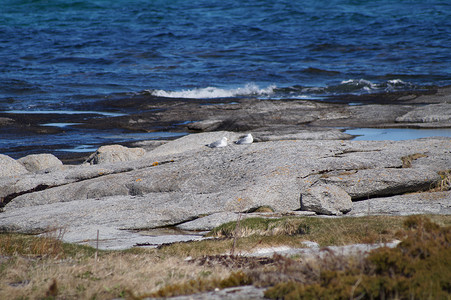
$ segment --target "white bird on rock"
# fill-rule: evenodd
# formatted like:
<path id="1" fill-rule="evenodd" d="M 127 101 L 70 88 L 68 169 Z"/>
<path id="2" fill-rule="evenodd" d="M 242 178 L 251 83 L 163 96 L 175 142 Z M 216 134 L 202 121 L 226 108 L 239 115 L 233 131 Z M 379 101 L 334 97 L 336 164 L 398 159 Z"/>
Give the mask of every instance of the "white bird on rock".
<path id="1" fill-rule="evenodd" d="M 241 138 L 234 143 L 238 144 L 251 144 L 253 142 L 253 138 L 251 134 L 250 133 L 245 136 Z"/>
<path id="2" fill-rule="evenodd" d="M 215 148 L 226 147 L 228 143 L 228 141 L 227 137 L 223 137 L 223 138 L 219 140 L 207 145 L 207 146 L 211 148 Z"/>

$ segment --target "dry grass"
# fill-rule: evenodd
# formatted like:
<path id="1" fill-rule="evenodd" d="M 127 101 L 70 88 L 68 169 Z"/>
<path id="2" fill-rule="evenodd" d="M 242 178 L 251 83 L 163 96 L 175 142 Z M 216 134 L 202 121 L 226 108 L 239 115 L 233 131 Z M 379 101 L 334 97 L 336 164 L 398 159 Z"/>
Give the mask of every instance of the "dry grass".
<path id="1" fill-rule="evenodd" d="M 178 258 L 159 259 L 154 255 L 143 252 L 139 254 L 117 252 L 102 255 L 97 261 L 93 258 L 73 259 L 58 259 L 54 258 L 40 259 L 29 259 L 18 256 L 8 259 L 1 263 L 0 272 L 2 279 L 0 283 L 0 299 L 15 299 L 26 298 L 37 299 L 42 298 L 49 294 L 50 287 L 56 282 L 56 294 L 65 299 L 109 299 L 117 297 L 128 297 L 141 295 L 156 291 L 166 286 L 199 278 L 214 280 L 222 279 L 230 275 L 230 271 L 223 266 L 205 267 L 200 267 Z"/>
<path id="2" fill-rule="evenodd" d="M 451 299 L 451 226 L 441 227 L 427 218 L 420 216 L 407 217 L 403 225 L 403 241 L 395 248 L 382 247 L 373 251 L 366 257 L 353 257 L 345 259 L 333 255 L 318 260 L 313 264 L 303 264 L 286 258 L 286 271 L 280 273 L 287 276 L 283 278 L 276 273 L 270 279 L 279 277 L 279 282 L 268 282 L 266 278 L 259 279 L 264 286 L 272 286 L 264 292 L 266 297 L 274 299 Z M 256 270 L 256 276 L 267 273 Z"/>
<path id="3" fill-rule="evenodd" d="M 412 162 L 417 159 L 425 157 L 429 157 L 427 155 L 420 153 L 417 153 L 409 155 L 402 157 L 401 158 L 401 159 L 403 163 L 402 167 L 405 168 L 409 168 L 412 166 Z"/>
<path id="4" fill-rule="evenodd" d="M 95 260 L 95 249 L 88 247 L 63 243 L 55 237 L 40 237 L 11 234 L 0 234 L 0 299 L 41 299 L 45 298 L 78 299 L 109 299 L 117 297 L 133 298 L 148 295 L 179 294 L 197 292 L 188 288 L 194 282 L 198 283 L 197 291 L 206 290 L 227 285 L 242 284 L 248 280 L 235 272 L 242 270 L 254 269 L 252 261 L 241 262 L 239 257 L 223 256 L 232 248 L 233 238 L 225 234 L 224 238 L 168 245 L 155 249 L 134 249 L 123 251 L 101 251 Z M 322 245 L 341 245 L 353 243 L 386 241 L 402 237 L 402 227 L 405 217 L 322 218 L 288 217 L 269 222 L 264 219 L 256 219 L 249 223 L 242 219 L 240 226 L 243 230 L 236 239 L 236 254 L 262 247 L 284 245 L 301 248 L 301 242 L 305 240 L 315 241 Z M 299 262 L 277 258 L 274 262 L 259 269 L 260 275 L 251 274 L 254 284 L 284 281 L 295 268 L 299 268 Z M 431 220 L 442 226 L 451 226 L 451 216 L 430 216 Z M 324 266 L 313 263 L 302 267 L 309 276 L 317 273 Z M 215 255 L 219 257 L 208 264 L 195 263 Z M 336 260 L 339 265 L 346 262 Z M 234 223 L 227 225 L 234 229 Z M 216 233 L 225 229 L 216 229 Z M 190 255 L 192 260 L 185 260 Z M 348 261 L 346 263 L 360 263 Z"/>
<path id="5" fill-rule="evenodd" d="M 443 170 L 438 172 L 438 173 L 441 177 L 441 181 L 437 182 L 436 186 L 429 191 L 434 192 L 447 191 L 451 189 L 451 170 Z"/>
<path id="6" fill-rule="evenodd" d="M 242 220 L 238 232 L 236 229 L 236 222 L 227 223 L 214 229 L 209 236 L 233 238 L 236 235 L 242 239 L 250 238 L 270 241 L 273 246 L 278 245 L 284 245 L 290 240 L 298 241 L 305 240 L 314 241 L 318 243 L 322 246 L 335 245 L 344 245 L 356 243 L 377 243 L 390 241 L 400 237 L 396 234 L 401 228 L 405 217 L 373 216 L 357 218 L 309 218 L 289 217 L 273 219 L 257 218 L 250 218 Z M 443 222 L 451 222 L 451 218 L 444 216 L 438 216 L 437 219 Z"/>

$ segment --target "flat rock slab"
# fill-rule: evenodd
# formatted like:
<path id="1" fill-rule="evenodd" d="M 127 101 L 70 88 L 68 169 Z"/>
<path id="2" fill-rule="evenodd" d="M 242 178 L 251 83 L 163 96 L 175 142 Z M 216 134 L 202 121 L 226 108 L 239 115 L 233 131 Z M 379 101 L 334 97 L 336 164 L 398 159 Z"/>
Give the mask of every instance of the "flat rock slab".
<path id="1" fill-rule="evenodd" d="M 436 171 L 425 168 L 373 168 L 375 169 L 356 170 L 352 172 L 336 172 L 330 173 L 321 180 L 327 184 L 332 184 L 341 188 L 347 192 L 353 200 L 362 199 L 367 199 L 376 196 L 396 195 L 406 193 L 430 189 L 437 182 L 441 179 L 440 175 Z"/>
<path id="2" fill-rule="evenodd" d="M 62 228 L 58 228 L 53 232 L 42 234 L 45 236 L 59 235 L 66 242 L 86 245 L 103 250 L 122 250 L 134 247 L 149 247 L 153 248 L 165 244 L 179 242 L 196 241 L 205 239 L 201 233 L 195 234 L 196 233 L 187 234 L 177 233 L 167 234 L 149 235 L 139 231 L 122 230 L 112 227 L 97 225 L 95 226 L 86 226 Z"/>
<path id="3" fill-rule="evenodd" d="M 451 191 L 441 192 L 412 194 L 395 196 L 391 197 L 375 198 L 367 200 L 353 202 L 352 211 L 348 214 L 354 216 L 379 215 L 402 215 L 425 214 L 438 214 L 451 215 Z"/>
<path id="4" fill-rule="evenodd" d="M 229 222 L 241 220 L 249 218 L 254 218 L 258 217 L 263 218 L 280 218 L 286 216 L 311 216 L 316 214 L 314 212 L 304 211 L 293 211 L 291 212 L 287 212 L 282 214 L 278 213 L 258 213 L 260 212 L 252 213 L 223 212 L 221 212 L 212 214 L 207 216 L 201 217 L 192 221 L 185 222 L 176 226 L 180 230 L 196 231 L 211 230 L 219 226 Z"/>
<path id="5" fill-rule="evenodd" d="M 190 300 L 194 299 L 205 300 L 261 300 L 266 299 L 264 296 L 264 292 L 267 288 L 261 288 L 253 286 L 240 286 L 218 290 L 190 295 L 164 298 L 166 299 L 179 300 Z M 153 298 L 144 298 L 147 299 L 155 299 Z"/>
<path id="6" fill-rule="evenodd" d="M 389 243 L 363 244 L 355 244 L 340 246 L 318 247 L 317 243 L 307 242 L 311 245 L 304 248 L 293 248 L 284 246 L 265 248 L 260 248 L 251 252 L 241 254 L 245 256 L 258 257 L 270 257 L 276 254 L 286 256 L 296 255 L 301 257 L 301 259 L 306 260 L 328 257 L 332 253 L 338 256 L 344 256 L 367 255 L 371 251 L 378 248 L 385 247 L 395 248 L 401 241 L 394 241 Z"/>
<path id="7" fill-rule="evenodd" d="M 396 118 L 396 122 L 402 123 L 439 123 L 442 125 L 447 123 L 451 125 L 451 103 L 442 103 L 438 104 L 432 104 L 416 108 L 402 116 Z"/>
<path id="8" fill-rule="evenodd" d="M 344 192 L 335 196 L 348 199 L 346 207 L 330 212 L 353 214 L 359 211 L 359 205 L 348 201 L 360 189 L 372 198 L 388 197 L 396 204 L 398 194 L 424 188 L 424 182 L 431 184 L 440 178 L 438 171 L 451 169 L 451 139 L 423 139 L 407 141 L 381 141 L 291 140 L 258 142 L 248 145 L 238 145 L 231 143 L 226 147 L 212 149 L 205 145 L 226 136 L 233 142 L 240 134 L 225 132 L 215 132 L 188 136 L 166 143 L 146 153 L 144 158 L 137 160 L 96 165 L 67 166 L 42 173 L 32 173 L 0 178 L 0 196 L 6 203 L 0 216 L 0 231 L 38 233 L 58 228 L 68 231 L 67 239 L 74 241 L 92 240 L 98 226 L 103 228 L 102 239 L 122 238 L 125 230 L 140 230 L 181 224 L 213 214 L 225 213 L 221 222 L 218 214 L 206 218 L 203 226 L 199 225 L 201 220 L 186 224 L 186 229 L 205 229 L 236 218 L 236 212 L 252 211 L 263 206 L 268 206 L 280 214 L 299 211 L 302 207 L 301 199 L 308 189 L 318 186 L 325 191 L 338 187 Z M 392 208 L 392 212 L 402 213 L 416 210 L 401 203 L 404 208 Z M 403 168 L 403 157 L 420 153 L 412 158 L 408 168 Z M 320 209 L 302 208 L 321 213 L 326 213 Z M 445 193 L 441 205 L 447 206 Z M 136 243 L 135 236 L 130 235 L 132 244 Z M 447 209 L 435 210 L 444 213 Z"/>

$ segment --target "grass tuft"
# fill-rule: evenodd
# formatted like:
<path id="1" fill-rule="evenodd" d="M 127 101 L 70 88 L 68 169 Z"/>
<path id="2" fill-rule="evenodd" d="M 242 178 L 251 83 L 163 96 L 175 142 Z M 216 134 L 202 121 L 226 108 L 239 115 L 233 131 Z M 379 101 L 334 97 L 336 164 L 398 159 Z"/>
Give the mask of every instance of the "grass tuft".
<path id="1" fill-rule="evenodd" d="M 248 218 L 240 221 L 240 226 L 238 227 L 235 221 L 224 224 L 212 230 L 208 236 L 233 238 L 236 237 L 247 237 L 255 235 L 264 236 L 291 235 L 306 234 L 309 230 L 308 225 L 304 224 L 303 220 L 298 218 L 279 218 L 275 219 L 261 218 Z"/>
<path id="2" fill-rule="evenodd" d="M 402 157 L 401 158 L 403 164 L 402 167 L 405 168 L 411 168 L 412 166 L 412 162 L 417 159 L 425 157 L 429 157 L 425 154 L 420 153 L 416 153 L 414 154 L 413 154 Z"/>
<path id="3" fill-rule="evenodd" d="M 441 181 L 440 179 L 436 184 L 435 187 L 430 190 L 432 192 L 436 192 L 447 191 L 451 189 L 451 170 L 443 170 L 438 172 L 438 173 L 441 177 Z"/>

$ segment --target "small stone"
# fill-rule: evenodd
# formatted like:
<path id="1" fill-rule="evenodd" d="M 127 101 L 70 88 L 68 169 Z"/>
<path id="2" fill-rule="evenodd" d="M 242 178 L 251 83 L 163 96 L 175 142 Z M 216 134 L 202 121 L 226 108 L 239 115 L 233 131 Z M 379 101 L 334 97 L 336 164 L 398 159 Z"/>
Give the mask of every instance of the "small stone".
<path id="1" fill-rule="evenodd" d="M 107 146 L 103 146 L 98 149 L 95 153 L 90 156 L 87 160 L 90 164 L 97 164 L 119 162 L 136 160 L 142 158 L 146 153 L 145 149 L 139 148 L 129 148 L 119 145 L 109 145 Z"/>
<path id="2" fill-rule="evenodd" d="M 301 210 L 313 211 L 320 214 L 333 215 L 341 215 L 348 212 L 352 209 L 352 204 L 351 197 L 342 189 L 336 186 L 332 185 L 317 185 L 306 189 L 302 194 L 301 201 Z"/>

